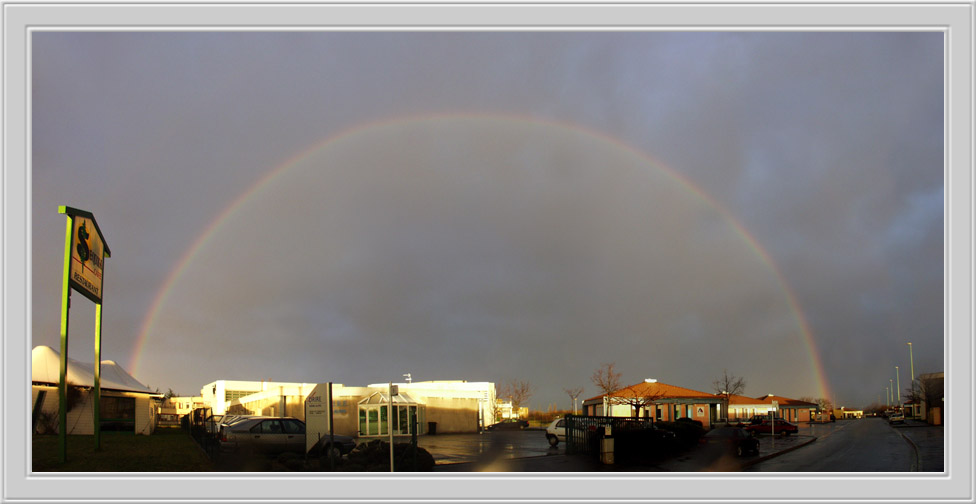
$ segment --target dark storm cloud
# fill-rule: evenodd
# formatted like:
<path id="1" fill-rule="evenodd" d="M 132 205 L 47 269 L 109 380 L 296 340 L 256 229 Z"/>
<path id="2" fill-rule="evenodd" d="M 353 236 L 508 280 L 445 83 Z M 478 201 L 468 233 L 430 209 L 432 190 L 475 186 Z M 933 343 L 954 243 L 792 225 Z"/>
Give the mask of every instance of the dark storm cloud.
<path id="1" fill-rule="evenodd" d="M 114 253 L 106 273 L 108 356 L 125 364 L 150 305 L 181 257 L 221 211 L 274 167 L 332 134 L 383 118 L 471 111 L 519 115 L 576 124 L 627 143 L 663 161 L 731 211 L 767 251 L 808 318 L 837 398 L 861 404 L 874 400 L 897 364 L 907 370 L 906 341 L 914 341 L 916 373 L 942 370 L 943 171 L 942 39 L 939 33 L 262 33 L 34 33 L 32 50 L 33 344 L 56 345 L 62 221 L 55 208 L 62 203 L 94 211 Z M 216 378 L 364 381 L 386 380 L 368 372 L 392 367 L 391 361 L 366 359 L 376 351 L 422 361 L 432 354 L 445 377 L 500 380 L 529 376 L 539 387 L 533 403 L 567 402 L 561 388 L 582 385 L 600 362 L 618 361 L 632 383 L 648 375 L 706 391 L 714 377 L 690 370 L 724 365 L 733 355 L 713 351 L 730 334 L 760 358 L 776 359 L 778 347 L 762 347 L 771 335 L 796 332 L 796 319 L 784 306 L 783 286 L 770 273 L 711 298 L 701 293 L 743 279 L 723 253 L 733 241 L 718 214 L 657 215 L 655 210 L 708 209 L 645 187 L 622 175 L 554 186 L 559 167 L 576 162 L 602 165 L 577 149 L 525 149 L 510 159 L 532 170 L 466 171 L 468 178 L 396 178 L 394 183 L 358 172 L 320 190 L 330 211 L 262 242 L 245 237 L 268 220 L 230 224 L 199 253 L 221 261 L 190 265 L 168 302 L 171 309 L 223 284 L 237 287 L 157 322 L 169 332 L 165 342 L 151 340 L 144 382 L 189 393 Z M 484 136 L 459 148 L 443 136 L 399 145 L 434 163 L 482 159 L 509 139 Z M 763 394 L 783 377 L 748 366 L 726 366 L 752 383 L 747 393 Z M 294 205 L 292 216 L 319 205 L 296 196 L 287 202 L 270 190 L 254 198 L 255 209 Z M 247 266 L 270 290 L 258 294 L 228 281 L 225 268 Z M 176 362 L 213 371 L 182 378 L 159 371 Z M 234 321 L 226 318 L 258 299 L 281 300 Z M 321 370 L 325 349 L 336 352 L 339 377 Z M 532 341 L 514 356 L 496 335 Z M 294 270 L 293 265 L 329 260 L 324 271 Z M 89 348 L 87 329 L 74 332 L 73 348 Z M 612 334 L 613 346 L 593 347 L 594 335 Z M 626 225 L 656 230 L 654 236 L 620 232 Z M 794 333 L 788 352 L 806 352 Z M 91 327 L 80 310 L 72 327 Z M 667 264 L 641 259 L 665 253 Z M 298 186 L 321 187 L 313 176 Z M 231 353 L 234 366 L 217 365 Z M 641 194 L 662 198 L 651 206 Z M 639 264 L 639 272 L 614 267 Z"/>

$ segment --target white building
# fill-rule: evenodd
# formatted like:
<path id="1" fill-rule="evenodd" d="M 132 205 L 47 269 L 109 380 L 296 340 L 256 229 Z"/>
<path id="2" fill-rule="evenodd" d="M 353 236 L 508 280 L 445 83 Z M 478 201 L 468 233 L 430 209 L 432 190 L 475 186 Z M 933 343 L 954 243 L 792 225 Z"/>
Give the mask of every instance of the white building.
<path id="1" fill-rule="evenodd" d="M 137 434 L 149 435 L 155 429 L 158 403 L 164 395 L 152 391 L 133 377 L 114 361 L 102 360 L 100 371 L 100 403 L 99 414 L 103 430 L 109 429 L 131 431 Z M 60 353 L 47 346 L 37 346 L 32 351 L 32 403 L 38 412 L 39 422 L 35 427 L 38 432 L 49 432 L 53 429 L 59 429 L 59 412 Z M 94 435 L 94 364 L 81 362 L 68 358 L 66 380 L 69 386 L 67 420 L 67 434 Z"/>
<path id="2" fill-rule="evenodd" d="M 384 435 L 392 422 L 398 434 L 408 433 L 407 419 L 413 418 L 418 421 L 419 433 L 442 432 L 476 432 L 495 421 L 494 410 L 495 388 L 492 382 L 469 382 L 461 380 L 395 383 L 399 392 L 394 399 L 394 418 L 389 422 L 389 383 L 372 384 L 365 387 L 351 387 L 333 383 L 333 406 L 337 432 L 347 435 L 367 437 Z M 247 414 L 304 418 L 304 402 L 317 384 L 274 382 L 258 382 L 218 380 L 204 386 L 201 392 L 203 402 L 212 408 L 213 414 Z"/>

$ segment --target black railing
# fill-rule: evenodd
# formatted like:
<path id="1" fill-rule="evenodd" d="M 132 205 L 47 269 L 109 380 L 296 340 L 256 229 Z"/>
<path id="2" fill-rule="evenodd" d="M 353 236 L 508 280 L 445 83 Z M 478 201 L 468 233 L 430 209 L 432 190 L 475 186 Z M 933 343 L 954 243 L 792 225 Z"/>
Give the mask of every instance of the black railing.
<path id="1" fill-rule="evenodd" d="M 183 417 L 181 425 L 201 447 L 212 460 L 219 450 L 219 433 L 218 426 L 213 417 L 210 408 L 198 408 Z"/>
<path id="2" fill-rule="evenodd" d="M 566 415 L 566 454 L 584 454 L 597 455 L 599 451 L 599 440 L 605 436 L 606 427 L 610 427 L 611 436 L 618 432 L 641 430 L 648 428 L 652 425 L 652 420 L 648 418 L 636 418 Z"/>

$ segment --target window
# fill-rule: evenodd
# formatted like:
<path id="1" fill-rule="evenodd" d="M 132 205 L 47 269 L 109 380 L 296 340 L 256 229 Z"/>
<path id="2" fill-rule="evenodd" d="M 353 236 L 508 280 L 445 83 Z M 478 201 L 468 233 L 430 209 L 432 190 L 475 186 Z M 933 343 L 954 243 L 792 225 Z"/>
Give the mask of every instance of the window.
<path id="1" fill-rule="evenodd" d="M 391 428 L 394 435 L 410 435 L 413 431 L 413 425 L 417 425 L 421 432 L 424 425 L 424 408 L 416 405 L 394 403 L 391 418 L 388 404 L 381 401 L 386 398 L 372 396 L 360 402 L 358 414 L 359 418 L 359 436 L 388 436 Z"/>
<path id="2" fill-rule="evenodd" d="M 305 434 L 305 426 L 300 422 L 296 420 L 291 419 L 282 421 L 283 429 L 286 434 Z"/>
<path id="3" fill-rule="evenodd" d="M 123 397 L 101 396 L 99 401 L 100 431 L 120 431 L 135 432 L 135 398 L 129 397 Z"/>
<path id="4" fill-rule="evenodd" d="M 279 420 L 266 420 L 254 426 L 250 430 L 250 432 L 260 434 L 279 434 L 283 431 Z"/>
<path id="5" fill-rule="evenodd" d="M 396 406 L 397 415 L 394 416 L 397 420 L 397 424 L 396 431 L 401 434 L 410 434 L 410 423 L 408 419 L 408 407 Z"/>
<path id="6" fill-rule="evenodd" d="M 256 392 L 250 391 L 237 391 L 229 390 L 225 392 L 225 402 L 230 402 L 236 399 L 240 399 Z"/>
<path id="7" fill-rule="evenodd" d="M 379 435 L 378 422 L 378 409 L 372 408 L 367 411 L 368 417 L 368 423 L 369 431 L 363 434 L 370 435 Z"/>

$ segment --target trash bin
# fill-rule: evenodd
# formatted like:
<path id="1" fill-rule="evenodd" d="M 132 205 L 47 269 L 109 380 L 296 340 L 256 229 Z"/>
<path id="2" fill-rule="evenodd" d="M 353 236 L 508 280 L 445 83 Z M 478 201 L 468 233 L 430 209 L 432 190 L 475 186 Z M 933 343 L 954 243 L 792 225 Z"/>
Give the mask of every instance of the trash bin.
<path id="1" fill-rule="evenodd" d="M 610 465 L 614 464 L 614 437 L 605 437 L 601 439 L 600 461 L 604 464 Z"/>
<path id="2" fill-rule="evenodd" d="M 437 423 L 435 422 L 428 422 L 428 434 L 431 435 L 436 435 L 436 431 Z"/>
<path id="3" fill-rule="evenodd" d="M 600 438 L 600 462 L 604 464 L 610 465 L 614 464 L 614 439 L 612 436 L 611 426 L 608 425 L 599 433 L 603 435 Z"/>

